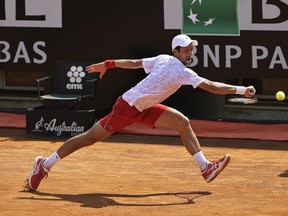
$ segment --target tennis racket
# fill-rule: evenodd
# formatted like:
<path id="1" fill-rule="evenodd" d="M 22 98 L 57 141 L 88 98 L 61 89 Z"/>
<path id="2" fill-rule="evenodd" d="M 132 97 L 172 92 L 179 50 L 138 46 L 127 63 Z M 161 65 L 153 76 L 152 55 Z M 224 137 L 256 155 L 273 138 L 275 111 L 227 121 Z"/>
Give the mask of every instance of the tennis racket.
<path id="1" fill-rule="evenodd" d="M 229 98 L 228 101 L 229 102 L 235 103 L 246 104 L 254 104 L 258 102 L 258 99 L 256 98 L 238 97 L 231 97 L 233 98 Z"/>
<path id="2" fill-rule="evenodd" d="M 236 103 L 245 104 L 254 104 L 258 102 L 258 99 L 256 98 L 250 97 L 252 98 L 235 96 L 230 98 L 229 97 L 228 102 Z M 252 90 L 251 89 L 250 94 L 254 94 L 254 91 Z"/>

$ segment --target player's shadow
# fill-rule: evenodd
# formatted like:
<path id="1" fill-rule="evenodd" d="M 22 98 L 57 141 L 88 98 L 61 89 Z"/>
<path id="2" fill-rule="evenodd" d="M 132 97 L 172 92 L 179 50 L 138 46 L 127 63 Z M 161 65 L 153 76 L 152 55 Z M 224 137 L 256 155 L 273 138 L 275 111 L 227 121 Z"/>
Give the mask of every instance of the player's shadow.
<path id="1" fill-rule="evenodd" d="M 288 177 L 288 170 L 285 170 L 285 171 L 277 176 L 281 177 Z"/>
<path id="2" fill-rule="evenodd" d="M 199 191 L 192 192 L 186 192 L 164 193 L 158 193 L 138 195 L 122 194 L 111 194 L 101 193 L 79 194 L 74 195 L 72 194 L 55 194 L 39 192 L 30 192 L 36 196 L 24 197 L 20 197 L 17 199 L 27 199 L 47 201 L 65 201 L 79 203 L 82 207 L 97 208 L 101 208 L 111 206 L 171 206 L 176 205 L 195 204 L 194 200 L 198 198 L 212 194 L 211 192 Z M 157 201 L 151 202 L 152 197 L 158 197 Z M 163 195 L 163 200 L 158 198 Z M 166 201 L 171 199 L 174 201 Z M 116 201 L 117 199 L 123 201 Z M 145 202 L 145 197 L 147 199 Z"/>

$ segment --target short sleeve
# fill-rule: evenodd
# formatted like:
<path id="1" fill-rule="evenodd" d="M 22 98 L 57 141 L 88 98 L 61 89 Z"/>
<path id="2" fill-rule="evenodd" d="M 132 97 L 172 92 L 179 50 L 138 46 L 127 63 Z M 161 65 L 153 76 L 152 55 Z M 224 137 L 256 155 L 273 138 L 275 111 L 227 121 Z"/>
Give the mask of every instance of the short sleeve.
<path id="1" fill-rule="evenodd" d="M 146 73 L 150 73 L 152 71 L 157 60 L 157 57 L 152 57 L 148 58 L 144 58 L 142 59 L 142 63 L 144 70 Z"/>
<path id="2" fill-rule="evenodd" d="M 192 88 L 197 88 L 200 84 L 206 80 L 206 79 L 200 76 L 195 72 L 192 70 L 188 68 L 186 68 L 184 69 L 185 73 L 185 77 L 184 82 L 183 84 L 187 85 L 191 85 L 194 87 Z"/>

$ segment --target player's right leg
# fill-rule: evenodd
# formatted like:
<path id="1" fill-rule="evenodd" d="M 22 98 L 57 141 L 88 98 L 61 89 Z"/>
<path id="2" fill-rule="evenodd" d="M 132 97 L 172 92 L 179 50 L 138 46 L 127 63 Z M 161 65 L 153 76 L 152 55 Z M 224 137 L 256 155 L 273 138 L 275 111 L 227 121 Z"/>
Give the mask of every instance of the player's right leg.
<path id="1" fill-rule="evenodd" d="M 226 154 L 225 156 L 218 160 L 210 162 L 206 159 L 202 152 L 200 144 L 196 136 L 191 127 L 190 122 L 188 118 L 178 111 L 172 108 L 167 108 L 169 109 L 165 110 L 155 123 L 155 126 L 168 127 L 179 131 L 180 136 L 183 143 L 187 150 L 193 157 L 196 161 L 202 173 L 203 177 L 207 183 L 213 181 L 228 164 L 230 160 L 230 155 Z"/>
<path id="2" fill-rule="evenodd" d="M 220 173 L 222 171 L 223 171 L 230 161 L 231 158 L 229 154 L 226 154 L 226 155 L 218 160 L 207 163 L 206 169 L 202 171 L 202 175 L 206 182 L 209 183 L 213 181 Z"/>
<path id="3" fill-rule="evenodd" d="M 32 170 L 28 179 L 28 185 L 24 186 L 25 190 L 37 190 L 43 178 L 47 177 L 52 163 L 54 166 L 55 162 L 47 160 L 55 160 L 53 157 L 55 154 L 61 158 L 58 159 L 62 159 L 67 156 L 81 148 L 87 146 L 91 145 L 99 141 L 104 139 L 112 134 L 112 133 L 105 130 L 103 128 L 99 122 L 98 122 L 87 131 L 83 133 L 69 139 L 53 154 L 49 158 L 45 158 L 41 156 L 36 157 Z M 45 164 L 50 164 L 50 167 L 45 167 Z"/>
<path id="4" fill-rule="evenodd" d="M 165 127 L 176 130 L 179 132 L 180 136 L 181 139 L 188 152 L 192 155 L 193 155 L 200 151 L 201 147 L 199 142 L 194 132 L 191 127 L 189 119 L 180 112 L 177 110 L 170 107 L 165 110 L 157 120 L 155 124 L 155 126 Z"/>

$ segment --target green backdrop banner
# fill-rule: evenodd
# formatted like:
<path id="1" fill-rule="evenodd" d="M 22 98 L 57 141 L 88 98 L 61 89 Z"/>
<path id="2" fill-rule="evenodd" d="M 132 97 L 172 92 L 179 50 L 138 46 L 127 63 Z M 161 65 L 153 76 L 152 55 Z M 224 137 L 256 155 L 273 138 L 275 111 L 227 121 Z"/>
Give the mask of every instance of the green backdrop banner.
<path id="1" fill-rule="evenodd" d="M 239 35 L 238 15 L 237 10 L 237 0 L 182 0 L 183 13 L 182 32 L 186 34 L 201 35 Z"/>

